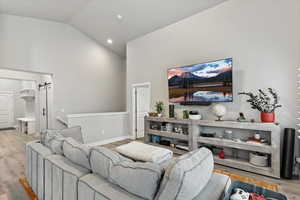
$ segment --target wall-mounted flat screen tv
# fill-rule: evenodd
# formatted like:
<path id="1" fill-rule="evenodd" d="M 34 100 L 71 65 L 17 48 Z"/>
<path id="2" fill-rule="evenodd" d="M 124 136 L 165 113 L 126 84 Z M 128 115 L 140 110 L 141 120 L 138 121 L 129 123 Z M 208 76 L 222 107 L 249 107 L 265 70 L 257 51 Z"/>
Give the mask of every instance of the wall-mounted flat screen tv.
<path id="1" fill-rule="evenodd" d="M 233 100 L 232 78 L 233 58 L 228 58 L 224 59 L 210 62 L 179 67 L 173 68 L 168 69 L 169 102 L 173 103 L 190 104 L 220 102 L 232 102 Z"/>

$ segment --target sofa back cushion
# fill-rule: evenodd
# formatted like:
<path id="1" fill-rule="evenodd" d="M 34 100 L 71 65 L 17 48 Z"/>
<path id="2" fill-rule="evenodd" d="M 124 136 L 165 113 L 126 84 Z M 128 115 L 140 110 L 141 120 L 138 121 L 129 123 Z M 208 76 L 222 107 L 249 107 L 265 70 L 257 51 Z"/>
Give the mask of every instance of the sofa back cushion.
<path id="1" fill-rule="evenodd" d="M 167 168 L 162 182 L 159 190 L 156 196 L 155 200 L 179 200 L 194 199 L 202 190 L 206 186 L 212 175 L 214 166 L 213 157 L 211 151 L 205 148 L 201 148 L 201 149 L 191 152 L 180 157 L 171 162 Z"/>
<path id="2" fill-rule="evenodd" d="M 62 136 L 66 138 L 70 137 L 74 139 L 75 140 L 80 143 L 84 143 L 81 128 L 80 126 L 75 126 L 73 127 L 72 127 L 60 130 L 59 132 Z"/>
<path id="3" fill-rule="evenodd" d="M 122 156 L 116 152 L 104 147 L 94 147 L 91 151 L 90 160 L 91 168 L 93 172 L 109 180 L 110 170 L 113 164 L 116 164 L 122 161 L 133 162 L 133 161 Z"/>
<path id="4" fill-rule="evenodd" d="M 129 162 L 123 161 L 113 165 L 110 172 L 110 181 L 115 184 L 127 191 L 131 193 L 144 199 L 150 200 L 154 199 L 155 196 L 160 183 L 161 177 L 163 173 L 163 169 L 157 164 L 153 163 Z"/>
<path id="5" fill-rule="evenodd" d="M 63 153 L 65 156 L 67 158 L 74 163 L 79 165 L 88 169 L 91 169 L 89 158 L 90 154 L 90 148 L 87 146 L 78 142 L 72 138 L 66 138 L 63 143 Z"/>

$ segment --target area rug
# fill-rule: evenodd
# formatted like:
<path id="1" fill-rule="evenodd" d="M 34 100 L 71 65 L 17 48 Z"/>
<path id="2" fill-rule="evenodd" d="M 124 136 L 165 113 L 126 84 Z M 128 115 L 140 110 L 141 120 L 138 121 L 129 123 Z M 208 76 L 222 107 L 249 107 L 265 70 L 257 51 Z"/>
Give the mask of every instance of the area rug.
<path id="1" fill-rule="evenodd" d="M 37 196 L 35 194 L 32 190 L 26 178 L 20 178 L 19 180 L 20 184 L 21 184 L 28 195 L 28 197 L 32 200 L 38 200 Z"/>
<path id="2" fill-rule="evenodd" d="M 277 193 L 278 189 L 278 185 L 270 183 L 263 181 L 258 180 L 244 176 L 243 176 L 236 174 L 232 173 L 232 172 L 220 169 L 214 169 L 214 172 L 217 173 L 226 175 L 230 177 L 232 181 L 239 181 L 244 182 L 250 184 L 256 185 L 260 187 L 262 187 L 269 190 L 276 191 Z"/>

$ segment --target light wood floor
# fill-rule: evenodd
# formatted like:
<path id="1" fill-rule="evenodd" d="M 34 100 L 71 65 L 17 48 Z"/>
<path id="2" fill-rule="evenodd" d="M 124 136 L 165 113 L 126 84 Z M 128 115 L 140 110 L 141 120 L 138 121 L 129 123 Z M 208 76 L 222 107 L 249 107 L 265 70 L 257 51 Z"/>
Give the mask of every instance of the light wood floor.
<path id="1" fill-rule="evenodd" d="M 20 184 L 19 185 L 18 179 L 25 176 L 25 144 L 28 142 L 36 139 L 35 137 L 26 135 L 20 134 L 12 130 L 7 131 L 0 131 L 0 200 L 29 200 L 26 194 Z M 272 183 L 278 184 L 281 192 L 288 196 L 289 200 L 300 200 L 300 180 L 291 180 L 275 179 L 263 176 L 234 169 L 223 167 L 218 165 L 217 168 L 225 169 L 237 174 L 244 176 L 248 176 L 259 180 L 263 180 Z M 113 149 L 120 145 L 125 144 L 131 142 L 131 140 L 125 140 L 118 142 L 109 144 L 104 146 Z"/>
<path id="2" fill-rule="evenodd" d="M 29 200 L 21 185 L 19 184 L 18 179 L 25 176 L 25 144 L 30 141 L 35 140 L 34 136 L 30 136 L 18 133 L 14 130 L 7 130 L 5 131 L 0 131 L 0 200 Z"/>

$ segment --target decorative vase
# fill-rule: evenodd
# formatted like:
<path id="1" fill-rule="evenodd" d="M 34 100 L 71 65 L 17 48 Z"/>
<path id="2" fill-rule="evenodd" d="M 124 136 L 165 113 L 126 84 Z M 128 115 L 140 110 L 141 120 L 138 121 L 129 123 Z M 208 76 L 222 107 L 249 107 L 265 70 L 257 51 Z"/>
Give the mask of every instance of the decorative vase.
<path id="1" fill-rule="evenodd" d="M 162 113 L 158 113 L 158 117 L 162 118 L 160 117 L 162 117 Z"/>
<path id="2" fill-rule="evenodd" d="M 225 152 L 223 151 L 221 151 L 218 156 L 219 156 L 220 159 L 225 159 Z"/>
<path id="3" fill-rule="evenodd" d="M 218 118 L 217 121 L 221 121 L 223 116 L 225 116 L 226 112 L 226 107 L 224 105 L 220 104 L 216 104 L 212 107 L 212 111 L 214 115 Z"/>
<path id="4" fill-rule="evenodd" d="M 275 122 L 275 115 L 274 111 L 273 113 L 268 113 L 262 112 L 261 115 L 261 122 L 264 123 L 271 123 Z"/>

